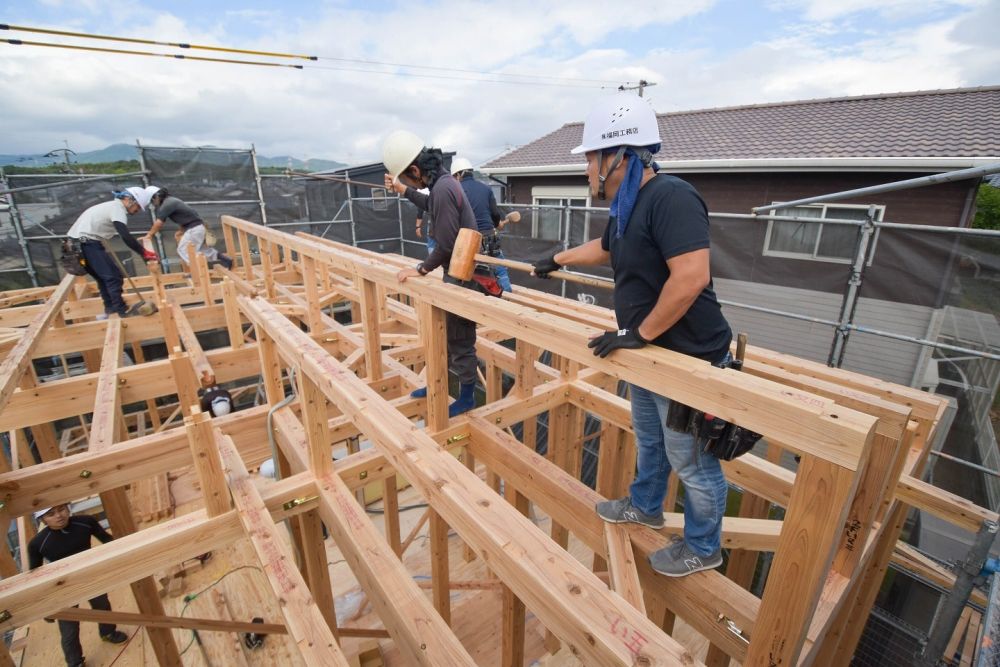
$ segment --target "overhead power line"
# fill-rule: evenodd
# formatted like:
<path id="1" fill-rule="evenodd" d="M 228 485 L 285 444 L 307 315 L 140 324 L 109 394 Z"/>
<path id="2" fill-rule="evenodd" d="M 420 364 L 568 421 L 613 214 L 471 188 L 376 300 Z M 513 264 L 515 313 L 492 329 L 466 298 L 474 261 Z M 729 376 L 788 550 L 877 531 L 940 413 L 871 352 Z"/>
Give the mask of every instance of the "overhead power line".
<path id="1" fill-rule="evenodd" d="M 62 44 L 13 39 L 0 39 L 0 42 L 16 45 L 25 45 L 77 50 L 106 53 L 134 55 L 209 62 L 285 68 L 303 69 L 303 65 L 257 61 L 252 61 L 194 56 L 179 54 L 169 54 L 130 50 Z"/>
<path id="2" fill-rule="evenodd" d="M 327 61 L 351 63 L 375 67 L 393 67 L 408 70 L 423 70 L 477 75 L 481 77 L 501 77 L 505 78 L 450 77 L 442 75 L 423 74 L 417 71 L 391 72 L 376 69 L 312 66 L 317 69 L 322 69 L 428 78 L 479 81 L 498 83 L 537 85 L 549 85 L 563 87 L 594 87 L 586 84 L 620 85 L 621 81 L 611 80 L 567 77 L 550 75 L 512 73 L 439 66 L 406 64 L 356 58 L 299 54 L 176 42 L 170 42 L 108 35 L 5 24 L 0 24 L 0 29 L 70 37 L 180 48 L 313 61 Z M 204 58 L 192 56 L 175 56 L 168 54 L 156 54 L 140 51 L 92 48 L 88 50 L 134 55 L 152 55 L 202 61 L 260 65 L 265 63 L 250 61 Z M 55 47 L 62 46 L 53 43 L 4 40 L 8 43 Z M 529 78 L 536 81 L 523 81 Z M 288 66 L 276 64 L 272 66 Z"/>
<path id="3" fill-rule="evenodd" d="M 283 58 L 303 59 L 316 61 L 318 57 L 304 55 L 216 46 L 193 44 L 178 42 L 165 42 L 136 38 L 104 35 L 92 33 L 66 31 L 5 24 L 0 24 L 0 30 L 8 30 L 91 39 L 132 43 L 150 45 L 235 53 Z"/>

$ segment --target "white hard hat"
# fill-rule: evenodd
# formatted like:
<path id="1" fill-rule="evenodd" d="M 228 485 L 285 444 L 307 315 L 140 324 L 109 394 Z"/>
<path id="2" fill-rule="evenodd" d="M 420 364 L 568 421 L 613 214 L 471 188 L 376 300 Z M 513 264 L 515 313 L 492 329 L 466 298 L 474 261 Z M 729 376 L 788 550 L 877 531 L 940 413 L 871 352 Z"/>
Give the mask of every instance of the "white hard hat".
<path id="1" fill-rule="evenodd" d="M 210 406 L 213 416 L 217 417 L 230 414 L 232 407 L 231 399 L 226 395 L 219 395 L 212 400 Z"/>
<path id="2" fill-rule="evenodd" d="M 473 169 L 471 162 L 467 159 L 463 157 L 456 157 L 452 159 L 451 172 L 453 175 L 463 171 L 468 171 Z"/>
<path id="3" fill-rule="evenodd" d="M 601 100 L 589 113 L 584 124 L 582 143 L 570 151 L 575 154 L 619 146 L 647 146 L 661 143 L 656 113 L 645 99 L 629 92 L 622 92 Z"/>
<path id="4" fill-rule="evenodd" d="M 413 162 L 423 149 L 425 145 L 423 141 L 413 133 L 403 130 L 397 130 L 387 136 L 383 144 L 383 162 L 388 173 L 395 179 Z"/>
<path id="5" fill-rule="evenodd" d="M 43 507 L 45 508 L 40 508 L 33 513 L 33 516 L 36 521 L 40 519 L 47 513 L 51 511 L 52 507 Z"/>
<path id="6" fill-rule="evenodd" d="M 158 188 L 150 186 L 145 188 L 139 187 L 129 187 L 125 190 L 138 204 L 142 210 L 146 210 L 153 194 L 159 190 Z"/>

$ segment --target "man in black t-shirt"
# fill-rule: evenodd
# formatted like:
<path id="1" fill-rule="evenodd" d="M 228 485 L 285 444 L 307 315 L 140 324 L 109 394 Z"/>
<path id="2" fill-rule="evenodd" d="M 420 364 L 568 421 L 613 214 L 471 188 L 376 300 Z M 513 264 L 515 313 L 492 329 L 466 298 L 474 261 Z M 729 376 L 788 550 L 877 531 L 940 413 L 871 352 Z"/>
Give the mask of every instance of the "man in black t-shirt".
<path id="1" fill-rule="evenodd" d="M 601 199 L 612 198 L 609 223 L 602 238 L 559 252 L 535 263 L 534 274 L 543 277 L 562 266 L 611 263 L 615 278 L 614 301 L 619 330 L 605 332 L 588 343 L 601 358 L 621 348 L 636 349 L 651 343 L 719 365 L 727 365 L 732 334 L 712 287 L 709 260 L 709 221 L 705 204 L 693 186 L 678 178 L 657 174 L 653 157 L 660 145 L 657 117 L 646 101 L 627 92 L 607 99 L 589 114 L 583 130 L 583 143 L 572 152 L 586 152 L 591 195 Z M 663 505 L 669 473 L 674 469 L 685 489 L 683 538 L 675 536 L 672 544 L 650 555 L 653 570 L 674 578 L 721 565 L 721 524 L 728 488 L 718 459 L 700 450 L 692 434 L 666 427 L 670 399 L 633 384 L 630 393 L 638 456 L 636 476 L 625 498 L 597 503 L 596 511 L 606 522 L 636 522 L 658 529 L 664 525 Z"/>
<path id="2" fill-rule="evenodd" d="M 90 549 L 92 536 L 105 543 L 113 539 L 92 516 L 82 515 L 71 516 L 69 506 L 63 504 L 48 508 L 44 508 L 35 512 L 35 516 L 46 525 L 28 543 L 29 567 L 33 570 L 42 566 L 43 560 L 53 562 Z M 67 665 L 77 667 L 85 664 L 79 637 L 79 622 L 58 620 L 62 648 Z M 124 643 L 128 638 L 126 634 L 116 629 L 115 624 L 99 623 L 99 634 L 104 641 L 116 644 Z M 110 612 L 111 606 L 106 593 L 89 600 L 91 608 Z"/>
<path id="3" fill-rule="evenodd" d="M 172 195 L 164 188 L 160 188 L 153 196 L 151 202 L 155 208 L 154 224 L 142 239 L 151 243 L 155 235 L 163 226 L 166 220 L 170 220 L 180 228 L 175 235 L 179 257 L 190 267 L 192 262 L 192 252 L 205 255 L 210 267 L 217 262 L 227 269 L 233 268 L 233 260 L 227 255 L 218 251 L 206 243 L 207 231 L 203 221 L 198 213 L 185 202 Z"/>

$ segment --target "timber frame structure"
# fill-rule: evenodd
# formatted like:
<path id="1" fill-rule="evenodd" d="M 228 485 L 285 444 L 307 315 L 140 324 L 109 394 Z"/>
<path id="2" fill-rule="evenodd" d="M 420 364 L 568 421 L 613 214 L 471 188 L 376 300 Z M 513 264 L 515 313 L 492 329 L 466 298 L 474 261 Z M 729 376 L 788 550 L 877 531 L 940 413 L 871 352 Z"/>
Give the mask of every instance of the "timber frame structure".
<path id="1" fill-rule="evenodd" d="M 103 308 L 85 279 L 66 276 L 58 286 L 4 293 L 0 313 L 0 431 L 30 431 L 43 463 L 5 468 L 0 474 L 3 527 L 37 509 L 99 494 L 116 540 L 78 555 L 20 574 L 9 550 L 0 548 L 0 630 L 22 627 L 129 581 L 160 665 L 181 665 L 177 647 L 156 595 L 153 574 L 247 536 L 283 611 L 285 627 L 308 665 L 347 665 L 339 640 L 352 632 L 337 625 L 327 562 L 319 557 L 325 524 L 399 650 L 411 664 L 474 665 L 470 652 L 451 631 L 447 534 L 453 528 L 474 557 L 484 560 L 502 592 L 502 663 L 524 665 L 524 624 L 528 610 L 550 631 L 550 650 L 562 645 L 587 665 L 667 665 L 700 663 L 670 635 L 676 615 L 710 641 L 705 663 L 848 665 L 889 561 L 906 557 L 895 544 L 909 507 L 922 507 L 973 531 L 996 515 L 919 481 L 945 403 L 942 398 L 750 346 L 742 373 L 660 349 L 624 350 L 600 360 L 585 346 L 590 334 L 616 326 L 610 311 L 522 288 L 497 300 L 428 277 L 397 283 L 395 273 L 412 262 L 397 255 L 380 255 L 303 234 L 292 235 L 224 215 L 226 251 L 239 262 L 232 272 L 197 261 L 190 278 L 154 274 L 137 281 L 161 309 L 156 317 L 94 320 Z M 768 456 L 748 455 L 723 465 L 730 484 L 743 490 L 738 516 L 723 519 L 723 543 L 730 551 L 727 569 L 671 579 L 653 573 L 646 558 L 683 528 L 683 516 L 673 512 L 677 484 L 671 483 L 664 531 L 601 522 L 592 509 L 597 500 L 626 493 L 635 459 L 629 403 L 615 393 L 619 380 L 635 383 L 764 434 Z M 486 404 L 449 420 L 445 322 L 447 312 L 477 321 Z M 138 531 L 125 486 L 193 464 L 202 488 L 203 507 Z M 404 478 L 429 502 L 431 596 L 420 589 L 402 563 L 396 476 Z M 259 381 L 268 403 L 214 419 L 198 409 L 197 388 L 218 382 Z M 589 414 L 602 421 L 596 490 L 580 482 L 584 416 Z M 89 373 L 38 384 L 32 359 L 83 353 Z M 91 414 L 86 451 L 62 456 L 53 422 Z M 354 492 L 371 484 L 384 484 L 385 534 L 370 521 Z M 281 479 L 262 495 L 248 473 L 272 455 L 271 434 Z M 522 423 L 523 441 L 534 445 L 537 414 L 549 414 L 548 453 L 543 457 L 514 437 L 508 427 Z M 762 597 L 748 591 L 760 552 L 774 553 Z M 360 436 L 376 445 L 333 462 L 330 446 Z M 154 361 L 142 358 L 140 343 L 163 338 L 170 354 Z M 183 421 L 162 420 L 156 400 L 175 395 Z M 595 554 L 588 566 L 565 550 L 571 535 Z M 553 519 L 549 535 L 526 518 L 531 503 Z M 325 311 L 341 302 L 350 302 L 354 324 L 341 324 Z M 280 537 L 275 522 L 288 518 L 301 563 Z M 226 332 L 227 345 L 203 350 L 198 333 Z M 795 473 L 777 465 L 783 450 L 801 457 Z M 131 345 L 136 364 L 120 365 L 124 346 Z M 427 383 L 427 399 L 413 399 L 408 392 Z M 122 406 L 139 403 L 149 409 L 123 416 Z M 769 518 L 772 505 L 784 509 L 781 520 Z M 4 648 L 0 664 L 14 664 Z M 515 378 L 505 393 L 503 375 Z"/>

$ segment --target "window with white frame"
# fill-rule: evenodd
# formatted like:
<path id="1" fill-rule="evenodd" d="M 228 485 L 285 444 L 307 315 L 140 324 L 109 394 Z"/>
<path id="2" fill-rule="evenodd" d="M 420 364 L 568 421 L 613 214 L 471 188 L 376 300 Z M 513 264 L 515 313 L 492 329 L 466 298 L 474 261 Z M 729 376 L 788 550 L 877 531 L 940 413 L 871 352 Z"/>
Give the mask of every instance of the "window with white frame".
<path id="1" fill-rule="evenodd" d="M 776 217 L 810 218 L 810 220 L 793 221 L 769 219 L 763 250 L 763 255 L 839 263 L 852 263 L 856 251 L 859 226 L 851 224 L 839 224 L 835 222 L 821 222 L 825 220 L 865 220 L 869 205 L 825 204 L 820 203 L 776 209 L 772 214 Z M 869 246 L 867 264 L 871 264 L 878 235 L 877 228 Z M 875 211 L 875 221 L 883 220 L 885 206 L 876 206 Z"/>
<path id="2" fill-rule="evenodd" d="M 566 218 L 566 207 L 585 207 L 589 205 L 589 188 L 585 186 L 534 186 L 532 190 L 532 197 L 534 206 L 532 220 L 532 236 L 539 239 L 562 240 L 563 223 Z"/>

